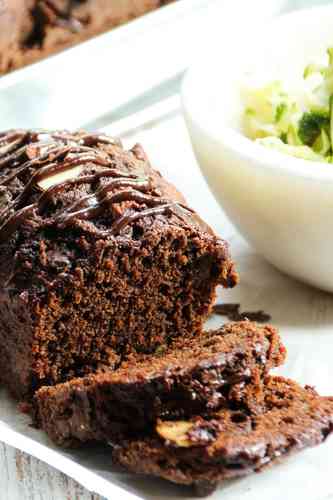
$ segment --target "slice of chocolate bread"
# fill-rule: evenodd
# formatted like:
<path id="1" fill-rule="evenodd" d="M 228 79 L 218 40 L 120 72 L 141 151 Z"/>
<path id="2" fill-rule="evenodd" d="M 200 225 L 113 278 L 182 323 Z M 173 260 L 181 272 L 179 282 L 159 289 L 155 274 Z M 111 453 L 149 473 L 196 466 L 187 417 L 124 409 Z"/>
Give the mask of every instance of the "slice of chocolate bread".
<path id="1" fill-rule="evenodd" d="M 234 286 L 238 280 L 227 247 L 186 203 L 180 193 L 152 168 L 140 145 L 126 152 L 119 142 L 103 135 L 83 132 L 54 132 L 15 130 L 0 134 L 0 372 L 2 380 L 17 397 L 28 396 L 41 385 L 49 385 L 104 368 L 116 368 L 129 353 L 153 353 L 160 346 L 167 346 L 175 336 L 184 337 L 200 330 L 211 308 L 217 285 Z"/>
<path id="2" fill-rule="evenodd" d="M 243 410 L 222 409 L 205 417 L 199 416 L 189 420 L 169 421 L 159 421 L 152 436 L 123 443 L 114 449 L 114 460 L 131 471 L 158 476 L 177 483 L 196 486 L 199 494 L 212 492 L 218 482 L 259 471 L 286 456 L 303 448 L 320 444 L 333 430 L 333 398 L 320 397 L 311 387 L 302 388 L 292 381 L 277 376 L 268 379 L 265 391 L 266 412 L 260 415 L 252 415 Z"/>
<path id="3" fill-rule="evenodd" d="M 88 376 L 51 387 L 43 387 L 36 394 L 34 400 L 35 422 L 47 432 L 54 442 L 60 445 L 68 445 L 89 440 L 119 440 L 121 436 L 135 435 L 147 429 L 158 417 L 179 419 L 203 412 L 211 411 L 226 405 L 259 413 L 263 403 L 262 379 L 268 370 L 283 363 L 285 356 L 285 351 L 278 334 L 272 327 L 259 327 L 252 323 L 244 321 L 239 323 L 226 325 L 218 330 L 200 334 L 193 338 L 177 343 L 162 354 L 146 356 L 140 361 L 130 361 L 124 366 L 116 371 Z"/>
<path id="4" fill-rule="evenodd" d="M 164 0 L 1 0 L 0 5 L 0 74 L 33 62 L 68 47 L 88 39 L 98 34 L 127 22 L 146 13 L 154 10 L 168 2 Z"/>

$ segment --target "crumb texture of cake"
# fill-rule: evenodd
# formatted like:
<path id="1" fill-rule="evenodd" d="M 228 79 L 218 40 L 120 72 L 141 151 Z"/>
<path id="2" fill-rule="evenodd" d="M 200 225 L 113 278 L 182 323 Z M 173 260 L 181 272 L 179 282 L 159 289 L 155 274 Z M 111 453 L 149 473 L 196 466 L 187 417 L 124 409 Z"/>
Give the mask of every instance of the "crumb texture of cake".
<path id="1" fill-rule="evenodd" d="M 278 334 L 272 327 L 259 327 L 249 322 L 245 322 L 226 325 L 219 330 L 200 333 L 193 338 L 177 342 L 164 352 L 129 361 L 116 371 L 88 376 L 51 387 L 44 387 L 37 391 L 34 400 L 35 423 L 46 431 L 55 443 L 62 446 L 67 446 L 91 440 L 119 441 L 124 438 L 144 432 L 159 418 L 179 419 L 201 413 L 206 413 L 224 406 L 246 409 L 254 414 L 264 410 L 264 402 L 262 386 L 264 378 L 270 369 L 284 363 L 285 351 Z"/>
<path id="2" fill-rule="evenodd" d="M 156 9 L 170 1 L 157 0 L 22 0 L 3 0 L 0 4 L 0 74 L 20 67 L 76 44 Z"/>
<path id="3" fill-rule="evenodd" d="M 240 410 L 222 409 L 206 417 L 201 415 L 188 420 L 170 421 L 159 420 L 155 430 L 155 435 L 122 443 L 114 449 L 114 460 L 131 471 L 161 477 L 176 483 L 194 486 L 201 493 L 210 493 L 218 483 L 227 479 L 243 476 L 253 472 L 258 472 L 287 456 L 302 449 L 322 443 L 333 430 L 333 398 L 321 397 L 310 387 L 302 388 L 293 381 L 279 377 L 272 377 L 267 380 L 265 391 L 266 411 L 259 415 L 252 415 Z"/>
<path id="4" fill-rule="evenodd" d="M 117 368 L 130 353 L 151 353 L 170 344 L 175 336 L 186 337 L 200 331 L 215 298 L 216 285 L 231 287 L 237 283 L 237 275 L 226 244 L 186 204 L 181 194 L 151 167 L 141 145 L 126 152 L 118 141 L 104 135 L 83 132 L 58 132 L 15 130 L 0 134 L 0 364 L 2 380 L 18 398 L 27 395 L 42 385 L 51 385 L 98 370 Z"/>

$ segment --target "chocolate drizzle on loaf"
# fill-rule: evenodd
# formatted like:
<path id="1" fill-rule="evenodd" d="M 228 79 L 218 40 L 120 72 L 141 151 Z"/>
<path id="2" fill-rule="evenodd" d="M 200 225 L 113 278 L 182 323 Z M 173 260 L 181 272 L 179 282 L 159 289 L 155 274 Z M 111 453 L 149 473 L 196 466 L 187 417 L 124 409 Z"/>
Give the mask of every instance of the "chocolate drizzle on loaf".
<path id="1" fill-rule="evenodd" d="M 16 130 L 5 133 L 0 136 L 0 169 L 9 168 L 9 172 L 0 180 L 0 186 L 7 186 L 18 177 L 21 179 L 30 173 L 21 192 L 0 213 L 0 242 L 10 238 L 17 229 L 29 218 L 38 220 L 38 227 L 57 227 L 62 229 L 83 221 L 89 221 L 112 210 L 114 205 L 126 202 L 134 202 L 141 207 L 136 211 L 126 209 L 118 218 L 114 218 L 110 227 L 106 230 L 95 227 L 93 231 L 101 237 L 116 236 L 128 225 L 144 217 L 159 215 L 173 215 L 182 219 L 193 212 L 181 203 L 163 198 L 150 178 L 145 175 L 144 170 L 126 171 L 118 166 L 106 146 L 116 146 L 120 147 L 120 143 L 104 135 L 83 133 L 71 134 L 64 132 L 27 131 Z M 55 215 L 45 217 L 45 212 L 55 195 L 60 195 L 69 188 L 73 188 L 85 184 L 89 185 L 94 193 L 82 196 L 69 206 L 65 206 Z M 43 189 L 43 183 L 66 172 L 70 175 L 63 180 L 58 180 Z M 144 155 L 136 147 L 132 151 L 137 161 L 144 161 Z M 102 179 L 109 182 L 101 186 L 97 183 Z M 85 169 L 93 168 L 93 173 L 86 174 Z M 34 198 L 34 203 L 29 203 L 30 198 Z"/>

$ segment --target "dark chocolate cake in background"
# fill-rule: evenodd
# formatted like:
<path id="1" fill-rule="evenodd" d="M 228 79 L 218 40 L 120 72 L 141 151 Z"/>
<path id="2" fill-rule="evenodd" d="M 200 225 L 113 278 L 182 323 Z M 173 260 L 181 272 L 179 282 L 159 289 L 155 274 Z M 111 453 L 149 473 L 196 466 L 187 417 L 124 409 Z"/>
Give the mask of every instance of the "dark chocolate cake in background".
<path id="1" fill-rule="evenodd" d="M 208 415 L 197 415 L 187 420 L 169 421 L 160 419 L 151 435 L 123 442 L 115 447 L 113 455 L 114 460 L 133 472 L 161 477 L 176 483 L 193 486 L 201 497 L 213 492 L 217 485 L 225 480 L 245 476 L 251 473 L 260 471 L 303 449 L 323 443 L 333 430 L 333 398 L 321 397 L 310 387 L 303 388 L 293 381 L 279 377 L 268 377 L 265 387 L 265 411 L 259 415 L 250 414 L 243 409 L 223 408 Z"/>
<path id="2" fill-rule="evenodd" d="M 7 72 L 43 58 L 51 54 L 78 43 L 142 15 L 170 2 L 165 0 L 1 0 L 0 5 L 0 75 Z"/>
<path id="3" fill-rule="evenodd" d="M 179 192 L 151 167 L 142 148 L 138 146 L 126 152 L 118 141 L 100 134 L 15 130 L 0 134 L 0 371 L 2 380 L 17 397 L 26 397 L 42 385 L 49 385 L 99 370 L 117 368 L 130 353 L 152 353 L 171 342 L 176 337 L 186 337 L 200 331 L 214 301 L 217 284 L 232 288 L 238 280 L 230 257 L 227 244 L 216 235 L 185 202 Z"/>

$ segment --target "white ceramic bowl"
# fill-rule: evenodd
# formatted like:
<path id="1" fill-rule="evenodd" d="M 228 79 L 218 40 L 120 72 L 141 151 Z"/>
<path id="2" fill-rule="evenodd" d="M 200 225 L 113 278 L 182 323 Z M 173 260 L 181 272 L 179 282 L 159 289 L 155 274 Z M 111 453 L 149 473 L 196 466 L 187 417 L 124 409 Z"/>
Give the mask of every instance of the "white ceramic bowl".
<path id="1" fill-rule="evenodd" d="M 245 238 L 269 261 L 279 269 L 303 281 L 333 293 L 333 165 L 322 164 L 298 159 L 270 150 L 247 139 L 241 132 L 240 120 L 242 109 L 240 98 L 240 88 L 247 73 L 264 72 L 268 79 L 301 76 L 306 64 L 325 54 L 326 48 L 333 45 L 333 5 L 297 11 L 277 18 L 252 34 L 243 34 L 240 40 L 238 33 L 226 43 L 215 43 L 188 73 L 185 78 L 182 90 L 183 109 L 195 152 L 202 170 L 213 193 L 227 214 Z"/>

